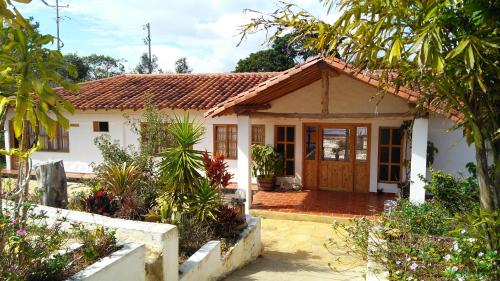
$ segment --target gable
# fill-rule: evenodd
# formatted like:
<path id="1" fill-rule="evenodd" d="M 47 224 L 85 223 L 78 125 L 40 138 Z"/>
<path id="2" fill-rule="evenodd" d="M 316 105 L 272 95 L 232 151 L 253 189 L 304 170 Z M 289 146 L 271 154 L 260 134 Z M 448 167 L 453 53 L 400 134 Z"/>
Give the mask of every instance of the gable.
<path id="1" fill-rule="evenodd" d="M 409 108 L 408 103 L 401 98 L 390 94 L 380 95 L 377 88 L 362 82 L 345 74 L 341 74 L 330 78 L 329 103 L 329 113 L 406 113 Z M 321 79 L 281 97 L 270 102 L 271 108 L 264 112 L 283 113 L 320 113 L 322 109 L 321 102 L 321 96 L 323 91 Z"/>

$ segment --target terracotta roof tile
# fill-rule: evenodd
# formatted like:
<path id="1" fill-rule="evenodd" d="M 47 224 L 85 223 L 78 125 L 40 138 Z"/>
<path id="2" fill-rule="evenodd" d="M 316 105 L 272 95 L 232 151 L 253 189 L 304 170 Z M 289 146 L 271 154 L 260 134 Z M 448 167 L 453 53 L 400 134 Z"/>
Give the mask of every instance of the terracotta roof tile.
<path id="1" fill-rule="evenodd" d="M 82 110 L 139 109 L 143 107 L 147 96 L 149 96 L 154 104 L 160 108 L 205 110 L 210 108 L 275 76 L 280 73 L 226 73 L 222 74 L 160 74 L 156 75 L 126 74 L 98 80 L 81 83 L 79 93 L 73 93 L 57 87 L 56 91 L 74 104 L 76 108 Z"/>

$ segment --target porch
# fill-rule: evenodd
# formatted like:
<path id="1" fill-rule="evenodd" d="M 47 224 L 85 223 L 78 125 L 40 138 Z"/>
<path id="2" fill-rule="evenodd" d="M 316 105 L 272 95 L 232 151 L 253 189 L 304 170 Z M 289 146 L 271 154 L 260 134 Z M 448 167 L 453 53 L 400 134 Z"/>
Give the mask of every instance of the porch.
<path id="1" fill-rule="evenodd" d="M 393 193 L 398 190 L 398 184 L 404 181 L 411 182 L 410 197 L 413 201 L 422 202 L 425 198 L 424 183 L 418 175 L 426 176 L 426 154 L 428 135 L 428 114 L 422 113 L 415 117 L 411 113 L 418 95 L 408 89 L 387 88 L 387 94 L 378 99 L 378 77 L 354 71 L 350 66 L 333 59 L 319 59 L 307 61 L 300 66 L 284 72 L 262 84 L 220 104 L 206 112 L 205 116 L 213 118 L 236 114 L 237 123 L 230 136 L 217 135 L 213 138 L 219 143 L 213 147 L 233 147 L 232 155 L 236 155 L 238 188 L 246 192 L 246 212 L 250 213 L 250 208 L 279 210 L 285 212 L 313 212 L 343 216 L 370 215 L 382 210 L 384 200 L 394 197 L 377 196 L 377 192 Z M 306 191 L 298 193 L 267 193 L 259 192 L 252 198 L 252 184 L 250 148 L 251 144 L 264 144 L 272 146 L 283 156 L 285 166 L 281 175 L 286 183 L 299 185 Z M 411 129 L 412 139 L 407 139 L 402 127 L 405 121 L 411 121 L 413 125 Z M 411 158 L 410 168 L 405 166 Z"/>
<path id="2" fill-rule="evenodd" d="M 257 210 L 263 210 L 289 213 L 349 218 L 356 217 L 362 217 L 378 215 L 383 211 L 385 200 L 392 200 L 395 198 L 394 194 L 359 193 L 332 191 L 316 190 L 305 190 L 298 192 L 268 192 L 260 191 L 253 195 L 252 209 Z"/>

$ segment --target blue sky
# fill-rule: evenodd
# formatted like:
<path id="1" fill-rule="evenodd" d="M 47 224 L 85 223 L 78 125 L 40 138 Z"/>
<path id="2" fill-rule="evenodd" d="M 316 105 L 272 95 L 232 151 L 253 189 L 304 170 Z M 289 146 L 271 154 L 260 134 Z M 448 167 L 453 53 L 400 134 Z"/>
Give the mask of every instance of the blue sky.
<path id="1" fill-rule="evenodd" d="M 152 53 L 158 56 L 160 67 L 167 71 L 172 71 L 175 59 L 186 56 L 190 66 L 198 73 L 232 71 L 237 61 L 251 53 L 268 47 L 263 45 L 265 33 L 254 35 L 237 47 L 239 39 L 238 32 L 240 26 L 249 21 L 250 15 L 242 13 L 245 8 L 268 12 L 276 10 L 276 2 L 271 0 L 122 0 L 59 0 L 60 5 L 69 5 L 69 7 L 60 9 L 61 21 L 61 38 L 64 42 L 63 53 L 76 53 L 86 55 L 94 53 L 110 55 L 125 60 L 124 64 L 128 72 L 136 65 L 142 52 L 148 51 L 143 42 L 146 32 L 142 26 L 150 21 L 152 32 Z M 26 17 L 33 16 L 40 25 L 41 33 L 56 34 L 55 9 L 47 7 L 39 0 L 33 0 L 31 4 L 18 6 Z M 323 5 L 317 0 L 294 0 L 293 2 L 317 16 L 329 21 L 335 15 L 325 15 Z M 53 5 L 56 0 L 46 0 Z"/>

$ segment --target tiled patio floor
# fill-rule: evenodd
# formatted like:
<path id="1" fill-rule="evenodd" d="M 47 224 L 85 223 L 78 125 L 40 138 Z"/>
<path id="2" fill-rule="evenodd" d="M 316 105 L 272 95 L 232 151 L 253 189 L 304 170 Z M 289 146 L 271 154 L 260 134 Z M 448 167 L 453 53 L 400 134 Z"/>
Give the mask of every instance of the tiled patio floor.
<path id="1" fill-rule="evenodd" d="M 394 199 L 394 194 L 388 194 L 378 195 L 374 193 L 356 193 L 325 191 L 313 191 L 307 190 L 299 192 L 267 192 L 259 191 L 254 195 L 253 200 L 252 209 L 256 209 L 292 213 L 310 214 L 326 216 L 347 217 L 353 217 L 370 216 L 378 214 L 383 211 L 384 200 Z"/>

